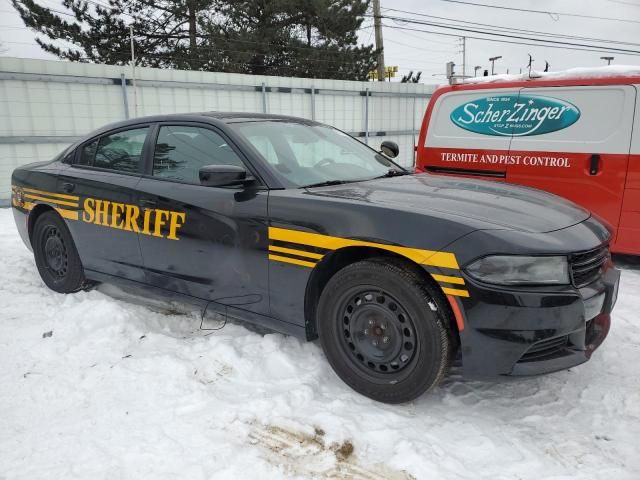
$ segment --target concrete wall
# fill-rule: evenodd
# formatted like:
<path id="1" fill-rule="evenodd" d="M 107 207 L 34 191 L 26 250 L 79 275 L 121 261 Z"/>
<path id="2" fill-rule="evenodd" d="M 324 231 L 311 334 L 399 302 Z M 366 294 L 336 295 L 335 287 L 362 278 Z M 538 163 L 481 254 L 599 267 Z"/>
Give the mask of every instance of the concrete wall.
<path id="1" fill-rule="evenodd" d="M 136 69 L 136 87 L 134 91 L 131 67 L 0 57 L 0 201 L 6 202 L 10 195 L 10 173 L 16 167 L 33 161 L 48 160 L 77 138 L 108 123 L 132 117 L 166 113 L 209 111 L 243 111 L 293 115 L 312 119 L 335 126 L 374 146 L 386 139 L 396 141 L 402 150 L 399 159 L 404 166 L 412 165 L 414 160 L 414 146 L 426 106 L 435 87 L 431 85 L 329 80 L 140 68 Z"/>

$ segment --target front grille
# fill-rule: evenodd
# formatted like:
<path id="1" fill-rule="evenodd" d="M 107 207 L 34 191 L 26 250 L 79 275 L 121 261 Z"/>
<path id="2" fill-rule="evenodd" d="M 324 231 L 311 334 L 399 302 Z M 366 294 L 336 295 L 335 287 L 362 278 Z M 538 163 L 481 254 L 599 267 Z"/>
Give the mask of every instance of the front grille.
<path id="1" fill-rule="evenodd" d="M 602 275 L 603 267 L 609 257 L 609 250 L 607 245 L 605 245 L 589 251 L 572 254 L 569 259 L 572 279 L 573 284 L 577 287 L 582 287 L 589 284 L 598 279 Z"/>
<path id="2" fill-rule="evenodd" d="M 568 336 L 564 336 L 540 341 L 532 345 L 520 359 L 519 362 L 523 362 L 540 361 L 552 357 L 563 350 L 566 346 L 568 341 Z"/>

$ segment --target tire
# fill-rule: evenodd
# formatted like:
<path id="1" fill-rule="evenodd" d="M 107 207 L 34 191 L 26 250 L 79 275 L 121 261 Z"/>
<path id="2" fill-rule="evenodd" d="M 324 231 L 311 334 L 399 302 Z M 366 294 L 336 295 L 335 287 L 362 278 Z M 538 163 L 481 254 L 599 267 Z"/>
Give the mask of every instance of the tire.
<path id="1" fill-rule="evenodd" d="M 72 293 L 81 290 L 84 286 L 85 281 L 83 268 L 73 240 L 62 218 L 56 212 L 50 211 L 44 213 L 37 218 L 33 231 L 32 244 L 37 268 L 42 279 L 49 288 L 60 293 Z"/>
<path id="2" fill-rule="evenodd" d="M 380 257 L 357 262 L 343 268 L 330 279 L 320 297 L 318 308 L 318 331 L 321 344 L 330 364 L 339 377 L 355 391 L 376 401 L 393 404 L 408 402 L 415 399 L 438 384 L 446 374 L 451 361 L 454 345 L 452 335 L 450 314 L 445 306 L 446 299 L 436 288 L 418 275 L 411 264 L 399 260 Z"/>

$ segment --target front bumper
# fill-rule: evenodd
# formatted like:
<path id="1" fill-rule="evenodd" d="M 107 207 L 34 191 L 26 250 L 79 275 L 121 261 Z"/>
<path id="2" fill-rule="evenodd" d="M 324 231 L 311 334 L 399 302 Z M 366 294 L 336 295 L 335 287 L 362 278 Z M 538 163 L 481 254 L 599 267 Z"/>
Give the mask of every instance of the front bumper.
<path id="1" fill-rule="evenodd" d="M 620 274 L 609 259 L 600 278 L 580 289 L 569 286 L 559 287 L 538 287 L 511 289 L 481 284 L 465 275 L 465 279 L 470 296 L 461 300 L 464 329 L 460 333 L 463 373 L 466 378 L 493 378 L 499 376 L 537 375 L 569 368 L 586 362 L 607 336 L 610 325 L 610 315 L 617 298 Z"/>

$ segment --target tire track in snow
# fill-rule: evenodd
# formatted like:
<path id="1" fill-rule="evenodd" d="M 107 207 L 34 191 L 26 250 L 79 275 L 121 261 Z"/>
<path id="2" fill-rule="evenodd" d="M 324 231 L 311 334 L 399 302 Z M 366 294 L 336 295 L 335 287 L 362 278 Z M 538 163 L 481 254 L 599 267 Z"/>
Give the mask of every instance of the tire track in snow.
<path id="1" fill-rule="evenodd" d="M 338 443 L 326 444 L 324 438 L 325 432 L 316 426 L 312 435 L 275 425 L 257 426 L 249 435 L 249 442 L 262 447 L 267 451 L 267 461 L 282 468 L 289 474 L 320 479 L 381 480 L 416 480 L 413 476 L 404 471 L 394 470 L 382 464 L 376 464 L 368 466 L 359 463 L 355 454 L 353 444 L 349 441 Z"/>

